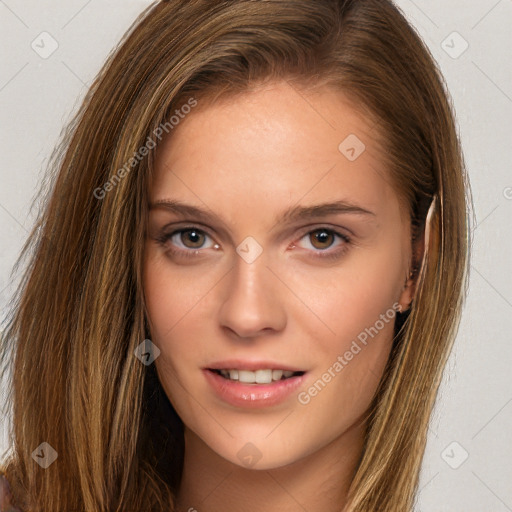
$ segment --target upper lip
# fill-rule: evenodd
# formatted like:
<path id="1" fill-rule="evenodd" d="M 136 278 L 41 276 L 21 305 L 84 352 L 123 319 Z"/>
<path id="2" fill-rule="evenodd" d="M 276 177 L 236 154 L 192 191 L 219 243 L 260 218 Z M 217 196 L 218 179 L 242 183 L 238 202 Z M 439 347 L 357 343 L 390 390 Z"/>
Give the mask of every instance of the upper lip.
<path id="1" fill-rule="evenodd" d="M 222 370 L 233 369 L 255 371 L 261 369 L 281 370 L 299 372 L 306 371 L 302 369 L 282 363 L 270 361 L 251 361 L 234 359 L 232 360 L 228 360 L 213 362 L 205 367 L 205 369 Z"/>

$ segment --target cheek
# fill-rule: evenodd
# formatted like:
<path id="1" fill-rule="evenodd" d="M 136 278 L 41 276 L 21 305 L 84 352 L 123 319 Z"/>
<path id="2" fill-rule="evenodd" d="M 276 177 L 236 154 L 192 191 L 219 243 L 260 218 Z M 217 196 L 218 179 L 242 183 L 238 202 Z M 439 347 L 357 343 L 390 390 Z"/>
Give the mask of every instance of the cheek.
<path id="1" fill-rule="evenodd" d="M 143 281 L 147 318 L 150 331 L 149 336 L 152 342 L 156 344 L 160 350 L 160 356 L 154 361 L 159 380 L 167 395 L 173 405 L 181 404 L 180 409 L 189 409 L 194 405 L 187 402 L 188 394 L 179 391 L 186 387 L 183 381 L 185 376 L 180 373 L 187 358 L 192 358 L 197 351 L 193 349 L 193 339 L 186 340 L 185 335 L 190 333 L 190 325 L 186 325 L 191 311 L 199 299 L 198 294 L 197 283 L 193 281 L 187 286 L 179 273 L 170 271 L 168 262 L 165 257 L 150 249 L 146 251 L 143 276 Z"/>
<path id="2" fill-rule="evenodd" d="M 315 410 L 321 421 L 328 421 L 327 416 L 332 413 L 333 404 L 347 414 L 339 416 L 339 422 L 351 421 L 365 413 L 379 384 L 392 347 L 402 272 L 403 257 L 400 244 L 396 243 L 400 250 L 395 250 L 393 243 L 372 251 L 362 250 L 348 258 L 341 266 L 324 274 L 295 274 L 295 286 L 301 283 L 310 308 L 315 314 L 297 315 L 298 331 L 306 334 L 305 339 L 312 340 L 303 356 L 309 355 L 315 377 L 303 391 L 300 402 L 305 405 L 311 402 L 309 410 Z"/>
<path id="3" fill-rule="evenodd" d="M 387 279 L 376 271 L 362 273 L 359 278 L 339 275 L 335 285 L 331 285 L 328 292 L 316 296 L 316 312 L 330 328 L 318 329 L 319 323 L 316 319 L 303 320 L 299 330 L 307 332 L 307 337 L 312 342 L 308 348 L 312 369 L 312 378 L 298 396 L 299 401 L 311 415 L 315 417 L 314 425 L 327 425 L 333 436 L 347 428 L 358 418 L 365 414 L 378 387 L 392 346 L 396 316 L 396 304 L 394 300 L 394 287 L 388 273 Z M 333 421 L 333 411 L 340 412 Z"/>
<path id="4" fill-rule="evenodd" d="M 216 286 L 221 285 L 222 271 L 205 268 L 198 270 L 192 266 L 178 269 L 172 265 L 166 256 L 155 250 L 147 249 L 143 277 L 144 294 L 151 341 L 157 345 L 161 352 L 155 363 L 169 396 L 173 396 L 172 390 L 181 388 L 180 383 L 190 378 L 190 369 L 196 369 L 207 359 L 208 345 L 207 337 L 211 336 L 214 318 L 213 309 L 216 303 Z"/>
<path id="5" fill-rule="evenodd" d="M 376 324 L 381 337 L 392 337 L 397 301 L 400 295 L 402 278 L 402 263 L 403 257 L 400 252 L 388 247 L 380 249 L 356 251 L 336 268 L 315 272 L 301 271 L 296 269 L 287 276 L 293 280 L 291 287 L 301 291 L 301 297 L 309 312 L 302 308 L 302 314 L 297 316 L 297 322 L 308 332 L 310 339 L 316 340 L 316 347 L 323 347 L 324 351 L 332 354 L 333 350 L 341 351 L 361 334 Z M 381 321 L 384 314 L 385 320 Z"/>
<path id="6" fill-rule="evenodd" d="M 143 276 L 144 292 L 147 314 L 152 336 L 157 340 L 161 341 L 174 336 L 175 331 L 187 316 L 194 315 L 196 309 L 205 299 L 217 280 L 216 275 L 204 269 L 200 271 L 191 267 L 180 269 L 174 268 L 165 255 L 150 247 L 146 252 Z"/>

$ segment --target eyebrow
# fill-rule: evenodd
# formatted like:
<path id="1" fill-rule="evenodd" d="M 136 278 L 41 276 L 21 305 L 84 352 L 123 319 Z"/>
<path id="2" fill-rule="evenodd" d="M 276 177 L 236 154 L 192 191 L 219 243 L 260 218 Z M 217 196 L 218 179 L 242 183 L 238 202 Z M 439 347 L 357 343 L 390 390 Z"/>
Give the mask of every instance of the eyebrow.
<path id="1" fill-rule="evenodd" d="M 375 217 L 375 213 L 356 204 L 342 200 L 330 202 L 307 206 L 299 205 L 288 208 L 274 219 L 275 224 L 289 223 L 293 222 L 306 220 L 334 214 L 344 214 L 361 215 Z M 214 219 L 221 222 L 221 219 L 214 213 L 207 209 L 200 208 L 177 200 L 166 199 L 162 199 L 154 202 L 149 205 L 150 210 L 157 208 L 163 208 L 178 214 L 197 218 L 206 221 Z"/>

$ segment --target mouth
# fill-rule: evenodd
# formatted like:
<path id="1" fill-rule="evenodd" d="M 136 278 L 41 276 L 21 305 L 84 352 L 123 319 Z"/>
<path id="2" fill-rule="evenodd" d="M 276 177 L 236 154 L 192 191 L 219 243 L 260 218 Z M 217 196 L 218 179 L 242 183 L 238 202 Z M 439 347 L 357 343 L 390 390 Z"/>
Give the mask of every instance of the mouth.
<path id="1" fill-rule="evenodd" d="M 207 368 L 207 370 L 216 374 L 227 380 L 239 382 L 243 384 L 255 384 L 253 385 L 269 384 L 276 382 L 285 380 L 304 375 L 306 371 L 296 371 L 281 369 L 267 369 L 247 370 L 234 368 L 226 369 Z"/>
<path id="2" fill-rule="evenodd" d="M 240 409 L 256 409 L 269 408 L 287 402 L 299 388 L 304 385 L 308 372 L 291 368 L 279 368 L 279 364 L 268 363 L 242 362 L 232 361 L 206 368 L 202 370 L 206 380 L 214 394 L 225 403 Z"/>

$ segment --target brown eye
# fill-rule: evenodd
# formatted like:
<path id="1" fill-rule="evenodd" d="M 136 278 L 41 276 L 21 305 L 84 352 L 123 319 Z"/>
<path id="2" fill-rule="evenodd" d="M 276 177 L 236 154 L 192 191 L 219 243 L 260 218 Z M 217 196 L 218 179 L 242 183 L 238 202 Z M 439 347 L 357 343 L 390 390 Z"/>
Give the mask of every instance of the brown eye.
<path id="1" fill-rule="evenodd" d="M 312 246 L 317 249 L 324 249 L 329 248 L 332 244 L 334 240 L 334 233 L 328 230 L 324 229 L 321 229 L 310 232 L 310 238 Z"/>
<path id="2" fill-rule="evenodd" d="M 204 241 L 204 233 L 198 230 L 194 229 L 186 229 L 180 231 L 180 240 L 184 245 L 185 247 L 195 249 L 199 248 L 203 245 Z"/>

